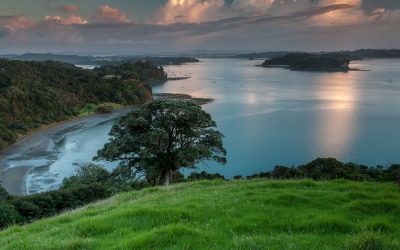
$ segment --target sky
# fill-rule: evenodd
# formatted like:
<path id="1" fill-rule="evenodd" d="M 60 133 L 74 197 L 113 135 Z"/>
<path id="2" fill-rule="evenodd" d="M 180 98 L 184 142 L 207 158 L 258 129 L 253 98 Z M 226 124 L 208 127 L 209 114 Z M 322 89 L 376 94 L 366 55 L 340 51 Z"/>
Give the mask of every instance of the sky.
<path id="1" fill-rule="evenodd" d="M 349 50 L 361 48 L 400 48 L 400 0 L 115 0 L 111 1 L 97 0 L 0 0 L 0 54 L 33 52 L 111 54 L 133 54 L 184 53 L 196 51 L 236 52 L 294 50 L 312 51 L 331 50 Z"/>

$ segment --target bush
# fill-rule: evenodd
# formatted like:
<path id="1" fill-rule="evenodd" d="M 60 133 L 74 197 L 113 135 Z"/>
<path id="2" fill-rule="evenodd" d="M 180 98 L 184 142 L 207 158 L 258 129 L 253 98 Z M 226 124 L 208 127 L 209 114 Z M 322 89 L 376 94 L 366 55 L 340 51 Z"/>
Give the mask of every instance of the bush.
<path id="1" fill-rule="evenodd" d="M 4 200 L 6 200 L 10 198 L 11 197 L 5 189 L 1 186 L 0 187 L 0 202 Z"/>
<path id="2" fill-rule="evenodd" d="M 3 229 L 7 227 L 16 223 L 17 223 L 19 216 L 20 216 L 13 206 L 9 204 L 0 204 L 0 229 Z"/>
<path id="3" fill-rule="evenodd" d="M 15 208 L 22 218 L 22 222 L 26 223 L 31 222 L 36 219 L 41 217 L 41 212 L 39 207 L 32 203 L 28 201 L 23 199 L 23 197 L 17 199 L 12 201 L 11 204 L 15 206 Z"/>
<path id="4" fill-rule="evenodd" d="M 225 178 L 224 176 L 217 173 L 215 174 L 211 174 L 204 171 L 200 172 L 202 173 L 198 173 L 194 172 L 189 175 L 187 179 L 190 181 L 201 180 L 209 180 L 220 179 L 225 180 Z"/>
<path id="5" fill-rule="evenodd" d="M 96 112 L 96 113 L 100 114 L 104 114 L 111 113 L 113 111 L 113 107 L 111 105 L 107 104 L 101 104 L 97 107 Z"/>
<path id="6" fill-rule="evenodd" d="M 61 189 L 77 188 L 89 185 L 95 183 L 102 183 L 102 184 L 106 183 L 110 176 L 110 174 L 104 167 L 93 164 L 88 164 L 82 166 L 77 169 L 75 175 L 72 176 L 63 180 L 61 187 Z"/>
<path id="7" fill-rule="evenodd" d="M 41 218 L 52 216 L 60 212 L 90 203 L 101 199 L 108 198 L 111 193 L 103 186 L 97 183 L 93 183 L 93 184 L 77 188 L 62 190 L 51 191 L 46 193 L 42 193 L 29 196 L 15 197 L 9 200 L 7 206 L 15 207 L 15 211 L 20 215 L 17 220 L 11 220 L 12 224 L 17 222 L 28 223 Z"/>
<path id="8" fill-rule="evenodd" d="M 393 165 L 387 168 L 382 166 L 370 167 L 353 163 L 343 163 L 333 158 L 318 158 L 308 163 L 297 167 L 277 166 L 271 172 L 263 172 L 246 177 L 249 179 L 256 178 L 289 179 L 299 179 L 310 178 L 316 180 L 323 180 L 346 179 L 356 181 L 396 182 L 400 184 L 400 165 Z"/>

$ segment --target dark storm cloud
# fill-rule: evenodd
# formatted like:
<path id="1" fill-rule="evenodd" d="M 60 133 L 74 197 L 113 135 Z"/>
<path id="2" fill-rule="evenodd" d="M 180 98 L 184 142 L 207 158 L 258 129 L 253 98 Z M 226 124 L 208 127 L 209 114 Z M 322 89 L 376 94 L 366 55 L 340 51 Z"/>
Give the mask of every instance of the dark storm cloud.
<path id="1" fill-rule="evenodd" d="M 400 0 L 363 0 L 361 5 L 361 9 L 365 11 L 365 12 L 369 14 L 373 13 L 376 9 L 384 8 L 386 10 L 390 10 L 388 11 L 400 9 Z"/>

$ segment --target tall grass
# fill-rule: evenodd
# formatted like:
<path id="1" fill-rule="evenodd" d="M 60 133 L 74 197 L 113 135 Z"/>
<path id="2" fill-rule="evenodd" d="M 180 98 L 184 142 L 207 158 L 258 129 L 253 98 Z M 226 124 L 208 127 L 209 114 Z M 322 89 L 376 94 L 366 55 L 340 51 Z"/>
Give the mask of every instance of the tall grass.
<path id="1" fill-rule="evenodd" d="M 361 183 L 346 181 L 316 182 L 308 180 L 300 181 L 271 181 L 262 179 L 247 181 L 207 181 L 188 183 L 165 187 L 150 188 L 140 191 L 120 194 L 104 201 L 52 218 L 21 227 L 16 226 L 0 233 L 0 248 L 5 249 L 308 249 L 353 249 L 372 250 L 400 249 L 400 197 L 399 188 L 393 184 Z"/>

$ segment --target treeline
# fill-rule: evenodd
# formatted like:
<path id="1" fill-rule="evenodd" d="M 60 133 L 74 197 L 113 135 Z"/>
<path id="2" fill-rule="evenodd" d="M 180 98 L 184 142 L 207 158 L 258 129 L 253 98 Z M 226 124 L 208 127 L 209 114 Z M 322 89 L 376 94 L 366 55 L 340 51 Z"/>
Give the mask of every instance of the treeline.
<path id="1" fill-rule="evenodd" d="M 79 114 L 80 109 L 88 103 L 95 103 L 112 102 L 127 105 L 140 104 L 146 102 L 151 96 L 151 88 L 142 83 L 149 80 L 166 78 L 165 72 L 159 67 L 146 63 L 131 64 L 127 69 L 124 65 L 122 70 L 126 76 L 122 79 L 113 78 L 109 79 L 104 78 L 101 70 L 97 71 L 80 69 L 72 65 L 58 62 L 49 62 L 13 61 L 0 59 L 0 149 L 14 142 L 18 136 L 42 125 L 57 121 L 61 121 Z M 117 65 L 114 70 L 118 70 Z"/>
<path id="2" fill-rule="evenodd" d="M 323 52 L 313 52 L 310 54 L 333 54 L 331 53 L 339 54 L 348 58 L 352 60 L 360 60 L 369 58 L 373 59 L 374 58 L 400 58 L 400 49 L 358 49 L 360 50 L 349 51 Z M 261 52 L 257 53 L 239 54 L 228 57 L 232 58 L 245 59 L 243 58 L 252 59 L 263 59 L 268 58 L 281 57 L 288 54 L 299 53 L 303 53 L 300 51 L 279 51 L 275 52 Z"/>
<path id="3" fill-rule="evenodd" d="M 150 63 L 145 61 L 129 63 L 124 63 L 116 65 L 108 65 L 96 68 L 94 70 L 100 77 L 120 79 L 122 80 L 135 79 L 139 80 L 141 82 L 164 81 L 167 79 L 167 75 L 164 71 L 162 67 L 157 67 Z"/>
<path id="4" fill-rule="evenodd" d="M 3 229 L 11 225 L 30 223 L 35 220 L 55 215 L 67 210 L 76 208 L 97 200 L 106 198 L 110 196 L 110 194 L 104 186 L 96 183 L 93 183 L 89 185 L 65 190 L 59 190 L 43 193 L 27 196 L 17 197 L 9 196 L 4 189 L 0 186 L 0 229 Z"/>
<path id="5" fill-rule="evenodd" d="M 0 58 L 15 60 L 34 61 L 56 61 L 78 65 L 93 65 L 97 66 L 112 65 L 117 65 L 123 63 L 133 63 L 137 62 L 146 61 L 152 64 L 157 65 L 180 65 L 186 63 L 195 63 L 200 61 L 196 58 L 188 57 L 173 57 L 151 56 L 99 56 L 69 55 L 46 53 L 27 53 L 25 54 L 17 55 L 13 54 L 5 55 L 0 55 Z"/>
<path id="6" fill-rule="evenodd" d="M 295 167 L 281 166 L 276 166 L 273 171 L 259 173 L 247 177 L 248 179 L 257 178 L 288 179 L 303 179 L 307 178 L 321 181 L 339 179 L 345 179 L 355 181 L 364 181 L 387 182 L 395 182 L 400 184 L 400 164 L 394 164 L 388 167 L 380 166 L 371 167 L 350 162 L 351 163 L 344 163 L 332 158 L 318 158 L 306 164 Z"/>
<path id="7" fill-rule="evenodd" d="M 350 58 L 348 55 L 340 53 L 326 53 L 322 54 L 302 53 L 291 53 L 285 55 L 268 59 L 262 64 L 262 67 L 280 67 L 287 68 L 292 70 L 321 71 L 348 71 L 349 69 Z"/>

